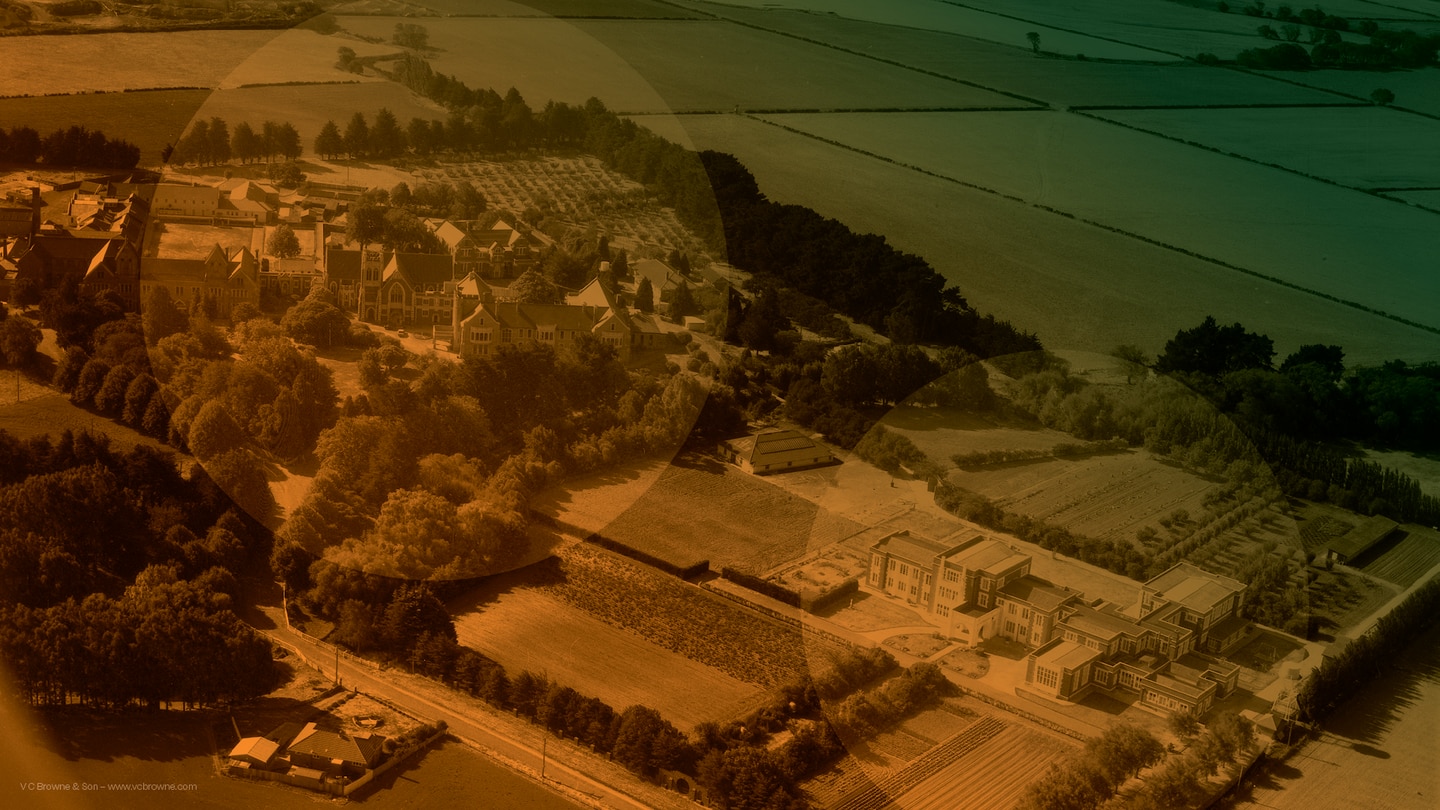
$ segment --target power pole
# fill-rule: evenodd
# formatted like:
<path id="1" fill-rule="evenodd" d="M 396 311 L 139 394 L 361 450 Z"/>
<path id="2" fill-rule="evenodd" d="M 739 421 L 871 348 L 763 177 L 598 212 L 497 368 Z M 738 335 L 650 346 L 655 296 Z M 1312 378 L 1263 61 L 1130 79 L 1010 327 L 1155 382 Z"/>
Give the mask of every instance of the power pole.
<path id="1" fill-rule="evenodd" d="M 542 736 L 542 755 L 540 775 L 543 781 L 545 779 L 546 761 L 546 748 L 548 740 L 548 735 L 546 736 Z"/>

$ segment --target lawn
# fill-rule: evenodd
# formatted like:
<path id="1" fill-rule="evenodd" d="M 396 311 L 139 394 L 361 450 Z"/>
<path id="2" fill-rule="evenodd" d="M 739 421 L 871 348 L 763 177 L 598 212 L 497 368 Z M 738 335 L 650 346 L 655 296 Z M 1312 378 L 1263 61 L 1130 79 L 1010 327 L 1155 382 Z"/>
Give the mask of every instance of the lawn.
<path id="1" fill-rule="evenodd" d="M 490 589 L 479 590 L 454 607 L 459 643 L 477 650 L 501 663 L 512 676 L 522 670 L 545 674 L 557 682 L 603 700 L 618 710 L 637 704 L 652 707 L 683 730 L 707 720 L 723 722 L 735 716 L 760 689 L 659 646 L 638 635 L 617 628 L 557 598 L 532 589 L 518 588 L 496 592 Z"/>
<path id="2" fill-rule="evenodd" d="M 758 575 L 811 549 L 827 546 L 860 530 L 861 526 L 829 513 L 769 482 L 712 459 L 688 457 L 667 468 L 656 481 L 632 506 L 599 531 L 606 537 L 683 567 L 707 559 L 714 570 L 730 566 Z"/>
<path id="3" fill-rule="evenodd" d="M 839 219 L 858 231 L 883 233 L 895 247 L 924 256 L 950 281 L 960 286 L 972 306 L 1035 331 L 1047 348 L 1108 352 L 1120 343 L 1133 342 L 1156 351 L 1181 327 L 1218 313 L 1272 336 L 1281 355 L 1309 342 L 1343 344 L 1348 362 L 1379 362 L 1393 357 L 1440 358 L 1440 337 L 1159 247 L 1053 214 L 1022 202 L 1014 202 L 751 120 L 728 116 L 685 116 L 684 125 L 697 146 L 735 153 L 755 175 L 762 189 L 772 201 L 813 206 L 820 214 Z M 1272 228 L 1263 234 L 1270 249 L 1303 253 L 1314 247 L 1307 235 Z M 1236 220 L 1229 211 L 1208 211 L 1197 218 L 1209 228 L 1223 228 Z M 996 113 L 1000 117 L 1037 120 L 1057 113 Z M 1168 176 L 1171 170 L 1158 161 L 1148 185 Z M 1304 221 L 1305 200 L 1285 218 Z M 1145 202 L 1140 192 L 1126 192 L 1117 201 Z M 985 114 L 957 113 L 949 118 L 974 122 Z M 1276 211 L 1266 211 L 1253 227 L 1276 221 Z M 1366 197 L 1367 202 L 1404 212 L 1400 206 Z M 833 116 L 793 116 L 813 124 Z M 1268 197 L 1266 182 L 1259 183 L 1257 197 Z M 1387 285 L 1376 278 L 1371 288 L 1382 293 Z M 1372 257 L 1360 266 L 1384 266 Z M 1333 257 L 1315 263 L 1324 266 L 1337 261 Z M 1336 194 L 1364 195 L 1333 188 Z"/>
<path id="4" fill-rule="evenodd" d="M 1432 301 L 1440 300 L 1440 275 L 1426 272 L 1437 220 L 1433 214 L 1080 116 L 1051 112 L 764 115 L 764 120 L 948 178 L 1111 226 L 1311 289 L 1434 326 L 1440 326 Z M 1283 225 L 1284 238 L 1277 238 L 1277 225 Z"/>
<path id="5" fill-rule="evenodd" d="M 1103 111 L 1096 115 L 1176 139 L 1191 142 L 1358 188 L 1400 188 L 1440 185 L 1440 151 L 1425 145 L 1440 142 L 1440 122 L 1386 107 L 1363 106 L 1340 108 L 1141 110 Z"/>
<path id="6" fill-rule="evenodd" d="M 177 223 L 162 223 L 156 222 L 151 224 L 150 239 L 147 239 L 146 254 L 166 258 L 203 258 L 218 244 L 227 251 L 243 248 L 254 250 L 264 242 L 256 236 L 256 229 L 248 227 L 226 227 Z"/>

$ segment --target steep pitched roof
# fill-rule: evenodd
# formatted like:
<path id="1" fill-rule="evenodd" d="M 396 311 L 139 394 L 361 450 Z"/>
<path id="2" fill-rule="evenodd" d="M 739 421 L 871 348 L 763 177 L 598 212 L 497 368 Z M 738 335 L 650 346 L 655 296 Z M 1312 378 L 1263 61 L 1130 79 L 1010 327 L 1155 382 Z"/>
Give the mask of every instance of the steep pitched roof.
<path id="1" fill-rule="evenodd" d="M 331 247 L 326 252 L 326 275 L 333 280 L 359 281 L 362 277 L 362 257 L 360 251 Z"/>
<path id="2" fill-rule="evenodd" d="M 398 273 L 413 287 L 449 282 L 453 280 L 454 266 L 452 256 L 445 254 L 395 253 L 386 267 L 384 277 L 388 279 L 392 273 Z"/>

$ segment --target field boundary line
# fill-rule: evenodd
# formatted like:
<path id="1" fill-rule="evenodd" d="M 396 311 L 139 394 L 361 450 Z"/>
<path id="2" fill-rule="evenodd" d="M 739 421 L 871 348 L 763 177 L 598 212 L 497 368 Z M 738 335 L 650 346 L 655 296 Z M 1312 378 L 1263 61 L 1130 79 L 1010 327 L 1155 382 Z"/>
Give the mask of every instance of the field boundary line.
<path id="1" fill-rule="evenodd" d="M 1183 61 L 1189 61 L 1190 57 L 1147 45 L 1141 45 L 1123 40 L 1063 27 L 1055 24 L 1030 19 L 988 9 L 971 6 L 956 0 L 939 0 L 942 4 L 1008 19 L 1102 41 L 1171 56 Z M 1139 60 L 1109 60 L 1107 61 L 1130 62 Z"/>
<path id="2" fill-rule="evenodd" d="M 1017 196 L 905 162 L 757 116 L 743 115 L 752 120 L 794 134 L 940 180 L 1034 208 L 1209 263 L 1213 265 L 1265 281 L 1427 332 L 1440 334 L 1440 327 L 1422 323 L 1309 287 L 1150 237 L 1040 203 L 1031 202 Z"/>
<path id="3" fill-rule="evenodd" d="M 1270 162 L 1208 144 L 1145 128 L 1137 124 L 1116 120 L 1093 112 L 1138 110 L 1149 109 L 1165 110 L 1170 109 L 1207 109 L 1210 107 L 1198 107 L 1112 108 L 1069 108 L 1072 113 L 1107 124 L 1120 127 L 1253 164 L 1286 172 L 1307 179 L 1362 193 L 1396 203 L 1433 212 L 1427 207 L 1385 196 L 1372 189 L 1353 185 L 1323 176 L 1310 174 L 1282 164 Z M 1329 108 L 1351 108 L 1372 107 L 1372 105 L 1336 104 L 1290 105 L 1294 107 Z M 1252 108 L 1283 108 L 1277 105 L 1247 105 Z"/>
<path id="4" fill-rule="evenodd" d="M 936 78 L 962 85 L 1013 98 L 1044 107 L 1052 106 L 1047 102 L 956 77 L 940 72 L 922 68 L 815 39 L 791 32 L 769 28 L 757 23 L 725 16 L 712 11 L 698 11 L 712 16 L 715 20 L 787 38 Z M 882 27 L 901 28 L 909 30 L 927 30 L 849 18 L 843 18 L 851 22 L 866 23 Z M 1006 43 L 950 32 L 930 32 L 1002 45 Z M 666 0 L 655 1 L 682 8 L 686 6 Z"/>

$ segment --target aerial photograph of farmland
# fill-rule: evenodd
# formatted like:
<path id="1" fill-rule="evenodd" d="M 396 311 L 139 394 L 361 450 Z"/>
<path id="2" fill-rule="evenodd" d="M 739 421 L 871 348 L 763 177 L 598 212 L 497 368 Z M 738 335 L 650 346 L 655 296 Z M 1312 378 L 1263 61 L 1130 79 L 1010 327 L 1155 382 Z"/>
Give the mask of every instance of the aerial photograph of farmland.
<path id="1" fill-rule="evenodd" d="M 1433 807 L 1440 789 L 1433 729 L 1440 689 L 1440 0 L 1104 0 L 0 0 L 0 728 L 0 795 L 20 808 L 308 806 L 773 810 L 1024 810 Z"/>

